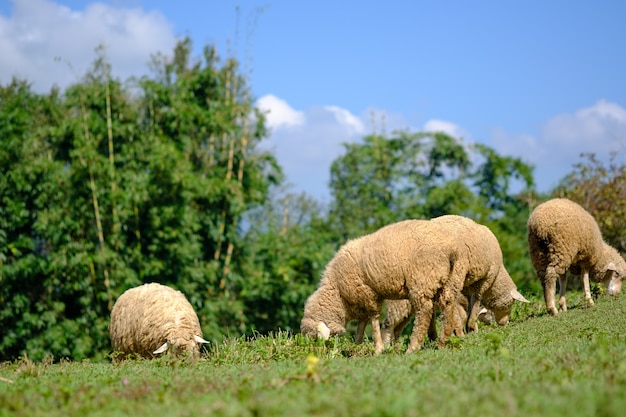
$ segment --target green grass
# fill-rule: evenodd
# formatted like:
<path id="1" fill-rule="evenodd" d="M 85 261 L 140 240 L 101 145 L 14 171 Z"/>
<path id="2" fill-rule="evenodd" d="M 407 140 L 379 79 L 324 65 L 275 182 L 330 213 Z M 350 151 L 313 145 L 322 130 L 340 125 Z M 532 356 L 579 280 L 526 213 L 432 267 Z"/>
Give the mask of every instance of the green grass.
<path id="1" fill-rule="evenodd" d="M 304 415 L 327 416 L 557 416 L 620 416 L 626 411 L 626 297 L 599 297 L 594 308 L 583 308 L 581 296 L 570 295 L 571 310 L 556 317 L 547 316 L 541 299 L 514 310 L 514 320 L 505 327 L 486 327 L 462 339 L 452 338 L 447 349 L 438 349 L 431 343 L 415 354 L 405 355 L 406 336 L 382 355 L 374 357 L 372 341 L 356 346 L 349 335 L 324 343 L 281 332 L 248 340 L 232 339 L 211 347 L 199 361 L 181 361 L 166 357 L 151 361 L 135 360 L 115 364 L 65 361 L 33 363 L 27 358 L 0 365 L 0 416 L 129 416 L 291 416 Z"/>

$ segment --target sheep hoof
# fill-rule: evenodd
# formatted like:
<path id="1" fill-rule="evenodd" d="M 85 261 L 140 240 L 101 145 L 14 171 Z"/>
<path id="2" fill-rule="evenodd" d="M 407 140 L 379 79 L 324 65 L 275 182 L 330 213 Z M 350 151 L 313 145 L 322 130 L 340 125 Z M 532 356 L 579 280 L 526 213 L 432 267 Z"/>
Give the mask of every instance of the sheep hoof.
<path id="1" fill-rule="evenodd" d="M 419 349 L 409 345 L 409 346 L 406 351 L 406 354 L 410 354 L 415 352 Z"/>
<path id="2" fill-rule="evenodd" d="M 595 303 L 594 302 L 592 298 L 589 298 L 585 297 L 584 302 L 584 304 L 588 307 L 593 307 Z"/>
<path id="3" fill-rule="evenodd" d="M 556 316 L 558 313 L 557 309 L 555 307 L 552 307 L 548 308 L 548 313 L 553 316 Z"/>

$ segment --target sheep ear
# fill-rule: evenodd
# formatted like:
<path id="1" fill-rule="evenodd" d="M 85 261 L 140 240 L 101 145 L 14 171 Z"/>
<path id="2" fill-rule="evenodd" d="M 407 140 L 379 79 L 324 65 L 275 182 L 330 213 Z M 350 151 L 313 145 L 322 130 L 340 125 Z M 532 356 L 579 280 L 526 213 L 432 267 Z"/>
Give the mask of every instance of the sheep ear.
<path id="1" fill-rule="evenodd" d="M 515 289 L 514 289 L 512 290 L 511 291 L 511 295 L 514 299 L 522 302 L 529 303 L 529 301 L 520 293 Z"/>
<path id="2" fill-rule="evenodd" d="M 207 341 L 201 337 L 196 335 L 194 335 L 194 340 L 198 343 L 209 343 L 211 342 Z"/>
<path id="3" fill-rule="evenodd" d="M 616 265 L 612 262 L 610 262 L 607 266 L 607 270 L 614 271 L 618 270 L 617 269 Z"/>
<path id="4" fill-rule="evenodd" d="M 165 343 L 158 348 L 158 349 L 153 352 L 154 355 L 159 354 L 164 352 L 167 351 L 168 347 L 168 342 L 165 342 Z"/>
<path id="5" fill-rule="evenodd" d="M 479 311 L 478 316 L 479 316 L 487 314 L 489 311 L 485 308 L 484 307 Z"/>

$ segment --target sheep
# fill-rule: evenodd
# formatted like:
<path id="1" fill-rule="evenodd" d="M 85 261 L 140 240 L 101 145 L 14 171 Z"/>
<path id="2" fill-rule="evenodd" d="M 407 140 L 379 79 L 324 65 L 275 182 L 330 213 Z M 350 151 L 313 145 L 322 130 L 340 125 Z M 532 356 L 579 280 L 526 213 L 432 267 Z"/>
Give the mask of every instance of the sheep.
<path id="1" fill-rule="evenodd" d="M 109 328 L 111 343 L 114 351 L 122 353 L 124 358 L 132 353 L 145 358 L 152 358 L 159 354 L 169 351 L 176 355 L 188 354 L 196 358 L 199 354 L 199 344 L 210 343 L 203 339 L 198 318 L 193 308 L 182 293 L 167 286 L 156 283 L 149 283 L 125 291 L 118 299 L 112 308 Z"/>
<path id="2" fill-rule="evenodd" d="M 559 280 L 559 309 L 563 312 L 567 311 L 566 299 L 567 271 L 575 275 L 582 275 L 584 290 L 584 301 L 592 307 L 594 303 L 591 296 L 589 279 L 607 286 L 609 295 L 614 295 L 621 292 L 622 279 L 626 271 L 626 263 L 617 250 L 604 242 L 599 228 L 594 218 L 582 207 L 569 199 L 555 198 L 538 205 L 530 214 L 527 224 L 527 235 L 531 261 L 542 284 L 547 312 L 553 316 L 558 314 L 555 303 L 556 281 Z"/>
<path id="3" fill-rule="evenodd" d="M 468 268 L 463 291 L 459 296 L 457 303 L 454 332 L 458 336 L 462 336 L 465 323 L 462 319 L 467 319 L 467 328 L 471 331 L 478 330 L 476 320 L 487 322 L 497 321 L 499 325 L 504 325 L 508 320 L 508 313 L 502 314 L 508 309 L 499 307 L 497 303 L 493 304 L 491 300 L 506 299 L 507 294 L 512 294 L 513 298 L 523 302 L 528 302 L 517 290 L 503 264 L 502 253 L 496 237 L 486 226 L 481 225 L 466 217 L 454 215 L 445 215 L 430 220 L 443 226 L 448 232 L 457 236 L 462 244 L 468 249 Z M 387 302 L 388 314 L 383 323 L 382 335 L 385 344 L 398 337 L 414 312 L 409 303 L 398 301 Z M 491 311 L 481 307 L 481 299 L 486 296 L 487 301 L 495 310 Z M 428 335 L 433 339 L 435 330 L 435 322 L 433 317 Z"/>
<path id="4" fill-rule="evenodd" d="M 423 220 L 404 220 L 384 227 L 375 232 L 350 241 L 343 245 L 327 265 L 317 290 L 307 299 L 301 324 L 301 333 L 321 337 L 344 333 L 346 324 L 352 320 L 359 320 L 358 342 L 360 332 L 367 322 L 371 322 L 376 354 L 382 353 L 384 347 L 381 335 L 379 316 L 384 299 L 408 299 L 417 313 L 407 353 L 413 352 L 420 348 L 432 317 L 436 303 L 441 309 L 444 319 L 438 345 L 444 346 L 454 327 L 454 309 L 459 293 L 467 285 L 485 295 L 486 305 L 494 311 L 500 324 L 506 323 L 511 306 L 515 299 L 521 299 L 525 301 L 504 269 L 495 264 L 493 277 L 484 285 L 482 277 L 475 276 L 470 260 L 479 254 L 471 252 L 443 222 Z"/>
<path id="5" fill-rule="evenodd" d="M 504 266 L 502 252 L 498 240 L 488 227 L 482 225 L 467 217 L 456 215 L 444 215 L 431 220 L 441 225 L 450 233 L 455 234 L 467 250 L 467 258 L 468 267 L 463 291 L 470 300 L 469 305 L 467 325 L 470 330 L 477 330 L 476 321 L 481 314 L 481 308 L 485 307 L 489 311 L 488 316 L 493 316 L 493 320 L 499 325 L 504 325 L 508 322 L 510 311 L 513 301 L 528 302 L 517 290 L 516 286 Z"/>

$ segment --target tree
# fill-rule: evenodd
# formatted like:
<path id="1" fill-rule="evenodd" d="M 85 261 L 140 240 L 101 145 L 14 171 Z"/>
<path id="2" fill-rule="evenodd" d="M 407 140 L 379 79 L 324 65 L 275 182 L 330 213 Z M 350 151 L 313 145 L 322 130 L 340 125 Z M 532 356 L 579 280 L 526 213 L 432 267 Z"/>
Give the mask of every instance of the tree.
<path id="1" fill-rule="evenodd" d="M 202 323 L 213 323 L 211 333 L 246 332 L 247 321 L 239 294 L 247 284 L 241 268 L 244 251 L 241 227 L 245 213 L 265 203 L 271 186 L 282 181 L 282 172 L 273 155 L 258 150 L 257 146 L 266 134 L 263 115 L 255 108 L 245 80 L 238 72 L 238 63 L 230 58 L 221 67 L 214 48 L 205 47 L 202 61 L 192 62 L 190 39 L 184 39 L 176 47 L 173 59 L 161 58 L 156 60 L 157 78 L 144 78 L 141 82 L 145 95 L 143 110 L 152 143 L 171 148 L 162 155 L 178 155 L 179 163 L 168 162 L 159 165 L 168 173 L 172 165 L 186 168 L 184 172 L 170 177 L 154 172 L 148 183 L 162 190 L 161 195 L 188 216 L 189 224 L 182 227 L 176 223 L 185 218 L 178 212 L 161 211 L 171 203 L 153 205 L 153 200 L 138 208 L 140 212 L 151 213 L 152 219 L 145 227 L 142 246 L 149 252 L 143 256 L 160 261 L 149 275 L 177 285 L 191 296 L 192 304 L 198 309 Z M 196 248 L 184 257 L 175 249 L 181 247 L 177 239 L 163 240 L 154 224 L 165 220 L 173 222 L 171 230 L 179 234 L 181 230 L 191 231 L 185 247 Z M 182 273 L 171 267 L 178 264 L 188 270 Z"/>
<path id="2" fill-rule="evenodd" d="M 332 163 L 330 187 L 334 200 L 331 205 L 330 215 L 336 223 L 341 238 L 345 239 L 375 230 L 390 222 L 409 217 L 425 217 L 431 214 L 423 205 L 425 196 L 449 180 L 462 180 L 467 173 L 469 162 L 469 156 L 463 145 L 455 139 L 443 133 L 409 132 L 398 132 L 393 138 L 377 135 L 366 136 L 362 143 L 344 144 L 346 152 Z M 461 188 L 465 187 L 461 181 L 456 184 Z M 433 211 L 441 208 L 433 206 Z"/>
<path id="3" fill-rule="evenodd" d="M 62 198 L 61 186 L 64 178 L 63 164 L 54 159 L 55 152 L 51 137 L 51 126 L 60 121 L 62 117 L 59 104 L 59 92 L 55 89 L 46 97 L 32 92 L 29 82 L 14 78 L 8 85 L 0 87 L 0 165 L 2 172 L 0 180 L 0 326 L 2 333 L 0 340 L 0 357 L 17 357 L 33 339 L 34 335 L 55 324 L 61 305 L 41 294 L 52 294 L 57 290 L 48 278 L 48 259 L 51 250 L 45 238 L 46 223 L 39 214 L 50 204 L 54 204 Z"/>
<path id="4" fill-rule="evenodd" d="M 249 329 L 263 333 L 279 329 L 298 331 L 305 301 L 318 285 L 324 268 L 337 248 L 333 240 L 331 231 L 319 204 L 305 194 L 293 194 L 287 191 L 279 190 L 271 201 L 262 208 L 251 213 L 249 218 L 250 228 L 246 234 L 245 256 L 246 262 L 245 272 L 246 284 L 240 294 L 245 306 L 245 313 L 250 323 Z"/>
<path id="5" fill-rule="evenodd" d="M 245 80 L 238 72 L 238 63 L 230 58 L 222 66 L 213 48 L 207 47 L 201 60 L 192 62 L 190 41 L 186 38 L 177 45 L 172 58 L 161 56 L 155 60 L 156 76 L 139 78 L 138 82 L 126 84 L 112 77 L 104 49 L 99 48 L 92 69 L 78 82 L 64 91 L 41 96 L 31 92 L 27 83 L 16 81 L 0 90 L 0 128 L 2 147 L 0 154 L 4 174 L 0 180 L 3 203 L 0 207 L 0 324 L 3 329 L 0 358 L 12 359 L 26 352 L 35 361 L 51 354 L 56 358 L 103 358 L 110 348 L 108 337 L 108 317 L 114 301 L 125 289 L 155 280 L 185 292 L 212 338 L 252 328 L 244 313 L 242 294 L 247 284 L 242 221 L 247 212 L 266 203 L 270 188 L 282 180 L 281 170 L 273 156 L 256 148 L 265 135 L 264 117 L 255 109 Z"/>

